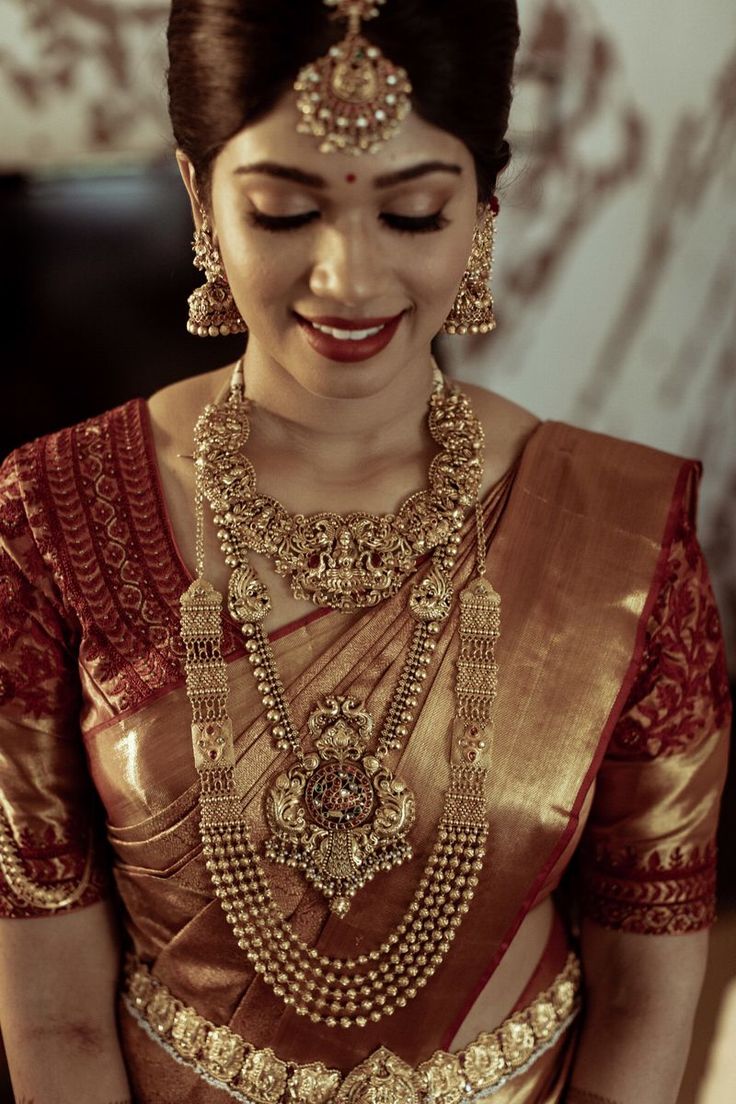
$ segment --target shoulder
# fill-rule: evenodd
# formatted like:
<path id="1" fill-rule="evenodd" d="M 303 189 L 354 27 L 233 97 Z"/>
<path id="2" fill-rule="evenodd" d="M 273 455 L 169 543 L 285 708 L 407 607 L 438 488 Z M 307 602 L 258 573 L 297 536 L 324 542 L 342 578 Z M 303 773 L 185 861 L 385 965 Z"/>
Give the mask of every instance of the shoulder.
<path id="1" fill-rule="evenodd" d="M 494 435 L 506 439 L 525 437 L 539 425 L 541 420 L 537 415 L 506 397 L 477 385 L 458 380 L 457 384 L 470 399 L 474 409 L 485 429 Z"/>
<path id="2" fill-rule="evenodd" d="M 658 523 L 664 503 L 670 507 L 673 516 L 694 515 L 701 467 L 698 461 L 635 442 L 561 422 L 540 420 L 534 413 L 501 396 L 478 386 L 462 382 L 458 385 L 469 397 L 485 431 L 487 455 L 497 477 L 517 460 L 521 461 L 516 483 L 524 492 L 548 503 L 550 507 L 588 516 L 594 524 L 621 526 L 645 535 Z"/>
<path id="3" fill-rule="evenodd" d="M 95 454 L 124 450 L 129 451 L 132 444 L 131 436 L 134 426 L 140 428 L 143 402 L 139 399 L 133 399 L 117 407 L 59 430 L 40 436 L 17 448 L 7 455 L 0 466 L 0 496 L 4 500 L 15 498 L 26 499 L 32 504 L 45 491 L 53 497 L 54 488 L 65 486 L 77 476 L 82 477 L 86 474 L 86 462 Z"/>
<path id="4" fill-rule="evenodd" d="M 147 404 L 150 421 L 158 449 L 163 451 L 167 443 L 179 439 L 182 425 L 192 426 L 206 404 L 212 401 L 226 383 L 232 371 L 232 364 L 209 372 L 179 380 L 157 391 L 148 399 Z"/>
<path id="5" fill-rule="evenodd" d="M 457 381 L 459 387 L 470 399 L 473 409 L 483 427 L 486 445 L 486 485 L 491 486 L 513 466 L 524 451 L 529 440 L 541 424 L 540 419 L 529 410 L 496 393 L 463 381 Z"/>
<path id="6" fill-rule="evenodd" d="M 30 569 L 39 570 L 43 562 L 64 594 L 74 550 L 88 545 L 87 538 L 96 527 L 103 529 L 119 511 L 119 504 L 140 490 L 148 463 L 147 431 L 142 400 L 134 399 L 118 407 L 60 430 L 39 437 L 17 448 L 7 456 L 0 467 L 0 539 L 5 549 Z"/>

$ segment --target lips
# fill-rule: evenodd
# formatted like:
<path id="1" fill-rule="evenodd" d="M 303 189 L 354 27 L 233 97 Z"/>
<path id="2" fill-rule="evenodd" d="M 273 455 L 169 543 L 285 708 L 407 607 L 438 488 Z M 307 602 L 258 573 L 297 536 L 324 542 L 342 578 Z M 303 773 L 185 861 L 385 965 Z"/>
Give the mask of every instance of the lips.
<path id="1" fill-rule="evenodd" d="M 377 318 L 346 319 L 335 316 L 320 316 L 307 319 L 295 313 L 295 317 L 311 347 L 318 353 L 326 358 L 340 362 L 357 362 L 374 356 L 389 344 L 396 332 L 403 316 L 402 312 L 396 316 Z"/>

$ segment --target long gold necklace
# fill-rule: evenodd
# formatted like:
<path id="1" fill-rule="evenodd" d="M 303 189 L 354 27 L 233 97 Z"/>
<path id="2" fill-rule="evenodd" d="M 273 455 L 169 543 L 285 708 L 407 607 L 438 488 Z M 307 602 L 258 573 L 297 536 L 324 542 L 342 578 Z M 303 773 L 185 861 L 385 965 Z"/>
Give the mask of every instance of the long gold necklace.
<path id="1" fill-rule="evenodd" d="M 232 723 L 227 713 L 227 672 L 221 653 L 222 598 L 204 578 L 204 488 L 219 479 L 226 484 L 233 455 L 225 462 L 223 445 L 243 439 L 237 428 L 239 395 L 236 379 L 225 413 L 215 418 L 218 408 L 208 407 L 197 425 L 195 457 L 197 476 L 197 578 L 182 597 L 182 634 L 186 647 L 187 690 L 193 709 L 192 740 L 200 784 L 200 825 L 204 851 L 213 885 L 239 944 L 256 971 L 285 1003 L 318 1022 L 347 1027 L 377 1020 L 404 1005 L 424 986 L 443 960 L 473 896 L 485 852 L 487 822 L 484 792 L 491 704 L 496 694 L 495 642 L 499 633 L 500 599 L 484 577 L 485 549 L 481 513 L 476 501 L 478 576 L 460 595 L 460 647 L 455 684 L 457 710 L 452 732 L 451 775 L 435 844 L 406 915 L 381 946 L 353 960 L 324 956 L 301 941 L 275 904 L 259 856 L 251 840 L 234 785 L 235 758 Z M 305 755 L 293 724 L 270 646 L 261 626 L 271 604 L 266 590 L 242 555 L 230 548 L 229 609 L 241 623 L 247 651 L 277 746 L 293 750 L 297 766 L 279 776 L 266 804 L 271 836 L 266 855 L 301 867 L 309 880 L 320 887 L 339 913 L 346 911 L 351 895 L 379 869 L 401 862 L 411 853 L 404 837 L 413 818 L 413 798 L 380 761 L 406 738 L 414 704 L 442 621 L 448 616 L 452 599 L 451 572 L 460 538 L 454 535 L 435 549 L 428 572 L 411 590 L 409 609 L 417 624 L 409 655 L 385 719 L 375 756 L 365 753 L 373 721 L 356 699 L 334 696 L 317 705 L 308 722 L 319 754 Z M 365 878 L 355 855 L 370 869 Z"/>
<path id="2" fill-rule="evenodd" d="M 436 364 L 428 414 L 428 431 L 440 448 L 429 469 L 428 487 L 406 499 L 396 514 L 374 515 L 358 512 L 342 515 L 326 512 L 309 515 L 293 515 L 275 498 L 258 492 L 254 467 L 242 451 L 250 437 L 249 403 L 245 396 L 241 361 L 234 372 L 230 403 L 225 407 L 209 407 L 201 434 L 216 434 L 222 461 L 204 466 L 204 489 L 215 514 L 216 524 L 225 531 L 223 547 L 227 562 L 235 565 L 248 550 L 271 558 L 275 571 L 287 578 L 296 599 L 308 599 L 317 605 L 346 610 L 372 606 L 397 592 L 415 567 L 418 559 L 449 540 L 461 527 L 467 510 L 477 500 L 483 473 L 483 430 L 464 393 L 446 386 Z M 222 478 L 225 463 L 229 474 Z"/>

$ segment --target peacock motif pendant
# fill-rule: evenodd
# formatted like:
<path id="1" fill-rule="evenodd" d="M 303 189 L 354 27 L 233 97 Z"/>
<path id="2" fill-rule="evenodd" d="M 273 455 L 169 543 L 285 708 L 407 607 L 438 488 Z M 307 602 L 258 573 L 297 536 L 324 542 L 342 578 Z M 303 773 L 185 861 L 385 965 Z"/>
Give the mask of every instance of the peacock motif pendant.
<path id="1" fill-rule="evenodd" d="M 347 912 L 354 894 L 380 871 L 386 871 L 412 858 L 412 849 L 407 837 L 415 819 L 415 798 L 408 786 L 389 771 L 377 756 L 368 753 L 374 721 L 358 700 L 342 696 L 328 697 L 309 715 L 308 727 L 315 750 L 279 776 L 266 798 L 266 818 L 271 834 L 265 845 L 265 855 L 273 861 L 300 869 L 308 881 L 326 897 L 332 911 L 342 918 Z"/>

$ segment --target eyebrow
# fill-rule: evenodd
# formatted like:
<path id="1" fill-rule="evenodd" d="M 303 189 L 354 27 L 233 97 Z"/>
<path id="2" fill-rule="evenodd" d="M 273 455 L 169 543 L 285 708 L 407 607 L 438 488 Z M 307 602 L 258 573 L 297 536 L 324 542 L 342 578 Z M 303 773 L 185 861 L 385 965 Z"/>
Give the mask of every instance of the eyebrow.
<path id="1" fill-rule="evenodd" d="M 319 175 L 306 172 L 298 168 L 267 161 L 262 161 L 251 164 L 240 166 L 233 171 L 237 175 L 260 174 L 294 182 L 310 188 L 323 189 L 327 187 L 327 181 Z M 463 173 L 460 165 L 435 160 L 424 162 L 396 171 L 374 177 L 373 184 L 375 188 L 386 188 L 418 178 L 431 173 L 444 172 L 459 176 Z"/>

